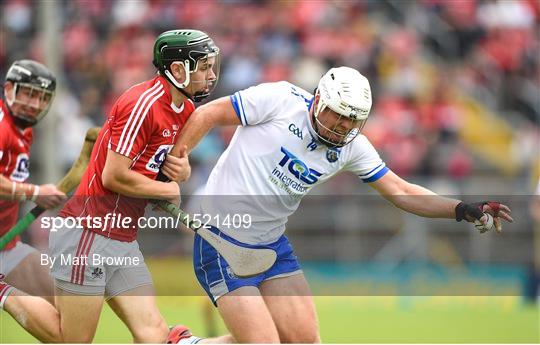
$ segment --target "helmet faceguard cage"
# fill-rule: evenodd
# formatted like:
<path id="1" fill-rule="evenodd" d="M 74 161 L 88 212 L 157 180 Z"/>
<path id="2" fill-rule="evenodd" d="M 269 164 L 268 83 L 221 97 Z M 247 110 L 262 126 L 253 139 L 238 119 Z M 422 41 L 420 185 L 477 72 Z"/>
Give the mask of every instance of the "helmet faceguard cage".
<path id="1" fill-rule="evenodd" d="M 218 81 L 220 69 L 219 49 L 208 35 L 201 31 L 195 30 L 172 30 L 163 33 L 158 37 L 154 45 L 154 58 L 153 63 L 161 74 L 165 76 L 177 89 L 189 98 L 196 102 L 200 102 L 210 94 L 215 88 Z M 179 64 L 184 70 L 187 78 L 181 83 L 176 80 L 172 74 L 171 67 L 172 64 Z M 203 80 L 193 80 L 191 74 L 201 70 L 207 71 Z M 191 82 L 198 90 L 192 94 L 188 94 L 185 90 Z"/>
<path id="2" fill-rule="evenodd" d="M 356 138 L 363 128 L 368 118 L 372 103 L 370 86 L 368 80 L 356 70 L 348 67 L 331 68 L 320 80 L 316 93 L 318 96 L 318 101 L 313 112 L 313 118 L 314 128 L 319 140 L 326 145 L 330 147 L 341 147 L 351 142 Z M 328 108 L 337 114 L 337 118 L 331 123 L 324 124 L 318 116 Z"/>
<path id="3" fill-rule="evenodd" d="M 6 82 L 12 82 L 12 87 L 10 92 L 4 88 L 4 95 L 6 103 L 18 126 L 25 128 L 37 124 L 48 112 L 55 94 L 56 86 L 56 79 L 52 73 L 43 65 L 37 62 L 30 60 L 20 60 L 14 62 L 9 69 L 6 76 Z"/>

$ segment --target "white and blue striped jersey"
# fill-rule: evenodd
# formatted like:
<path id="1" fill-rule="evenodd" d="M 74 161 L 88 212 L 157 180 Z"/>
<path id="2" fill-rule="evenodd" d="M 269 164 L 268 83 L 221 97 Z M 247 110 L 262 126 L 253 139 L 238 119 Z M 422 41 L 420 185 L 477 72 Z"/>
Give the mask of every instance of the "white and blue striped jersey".
<path id="1" fill-rule="evenodd" d="M 388 170 L 376 151 L 365 136 L 360 135 L 351 143 L 341 148 L 330 149 L 314 139 L 314 131 L 309 118 L 309 109 L 313 100 L 313 95 L 298 87 L 287 82 L 264 83 L 235 93 L 230 98 L 237 115 L 242 124 L 236 131 L 229 145 L 210 174 L 205 190 L 201 211 L 207 215 L 213 215 L 210 224 L 217 227 L 229 236 L 247 244 L 267 244 L 277 241 L 284 232 L 287 219 L 298 208 L 301 198 L 314 187 L 326 181 L 339 172 L 350 171 L 357 175 L 365 182 L 372 182 L 382 177 Z M 245 214 L 251 215 L 251 226 L 238 229 L 219 222 L 226 217 Z"/>

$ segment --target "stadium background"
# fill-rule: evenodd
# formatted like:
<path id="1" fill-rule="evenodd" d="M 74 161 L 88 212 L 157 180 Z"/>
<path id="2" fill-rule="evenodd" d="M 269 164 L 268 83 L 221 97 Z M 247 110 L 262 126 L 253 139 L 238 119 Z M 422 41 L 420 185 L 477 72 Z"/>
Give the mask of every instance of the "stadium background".
<path id="1" fill-rule="evenodd" d="M 196 28 L 208 32 L 222 50 L 222 74 L 213 99 L 263 81 L 288 80 L 312 91 L 321 75 L 331 66 L 346 65 L 357 68 L 370 79 L 375 102 L 365 132 L 391 169 L 404 177 L 446 195 L 475 200 L 496 196 L 512 206 L 516 223 L 505 227 L 503 235 L 479 235 L 468 224 L 426 220 L 395 210 L 352 176 L 343 175 L 318 189 L 303 201 L 299 211 L 290 221 L 288 232 L 315 292 L 323 342 L 539 342 L 539 318 L 535 304 L 537 273 L 540 268 L 540 230 L 530 217 L 529 206 L 538 177 L 540 152 L 540 4 L 536 0 L 480 1 L 427 0 L 417 1 L 107 1 L 43 1 L 7 0 L 0 3 L 0 72 L 1 76 L 14 59 L 31 58 L 47 63 L 59 76 L 60 88 L 50 115 L 38 126 L 31 167 L 31 181 L 41 183 L 58 180 L 77 157 L 86 128 L 102 124 L 114 100 L 127 88 L 154 75 L 151 51 L 156 34 L 174 28 Z M 190 237 L 169 231 L 140 231 L 141 247 L 150 264 L 158 290 L 160 306 L 169 323 L 187 323 L 202 336 L 209 332 L 203 321 L 204 297 L 195 282 L 189 261 Z M 183 191 L 188 196 L 202 184 L 235 128 L 214 130 L 191 155 L 193 174 Z M 96 342 L 130 342 L 129 333 L 108 309 L 104 309 Z M 33 342 L 4 312 L 0 316 L 0 342 Z M 34 225 L 24 239 L 45 250 L 48 233 Z"/>

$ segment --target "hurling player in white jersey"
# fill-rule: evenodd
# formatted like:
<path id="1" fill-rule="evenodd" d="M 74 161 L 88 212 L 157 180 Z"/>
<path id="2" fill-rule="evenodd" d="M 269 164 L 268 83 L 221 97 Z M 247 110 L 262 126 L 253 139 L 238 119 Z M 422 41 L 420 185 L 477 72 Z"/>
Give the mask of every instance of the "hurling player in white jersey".
<path id="1" fill-rule="evenodd" d="M 314 187 L 342 171 L 351 171 L 396 206 L 406 211 L 425 217 L 487 222 L 484 211 L 494 215 L 497 231 L 501 230 L 501 220 L 512 221 L 509 208 L 497 202 L 483 202 L 468 204 L 457 200 L 439 196 L 427 189 L 407 182 L 396 175 L 386 166 L 366 137 L 360 134 L 370 112 L 372 99 L 368 80 L 357 71 L 347 67 L 331 68 L 321 79 L 314 96 L 287 82 L 268 83 L 255 86 L 209 103 L 197 109 L 188 121 L 173 151 L 184 146 L 190 151 L 210 129 L 216 126 L 239 125 L 230 144 L 217 163 L 208 180 L 205 193 L 208 197 L 202 204 L 201 212 L 212 216 L 211 229 L 227 240 L 243 246 L 257 248 L 271 248 L 277 252 L 278 258 L 273 267 L 258 276 L 240 279 L 232 273 L 227 263 L 205 240 L 196 235 L 194 246 L 194 265 L 198 280 L 217 307 L 232 335 L 221 337 L 220 342 L 232 341 L 252 343 L 285 342 L 299 343 L 320 341 L 317 318 L 310 290 L 293 250 L 284 232 L 287 219 L 297 208 L 301 198 Z M 228 227 L 230 222 L 216 223 L 222 218 L 237 214 L 249 214 L 252 218 L 251 225 L 238 228 Z"/>

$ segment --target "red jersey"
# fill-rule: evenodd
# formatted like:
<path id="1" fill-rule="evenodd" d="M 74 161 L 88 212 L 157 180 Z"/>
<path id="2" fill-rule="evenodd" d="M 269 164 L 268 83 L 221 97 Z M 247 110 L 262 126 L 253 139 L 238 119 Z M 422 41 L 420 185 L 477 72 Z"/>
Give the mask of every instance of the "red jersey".
<path id="1" fill-rule="evenodd" d="M 3 100 L 0 98 L 0 173 L 12 181 L 19 182 L 25 182 L 29 176 L 29 155 L 34 133 L 30 127 L 23 130 L 19 129 L 14 123 L 7 107 Z M 0 235 L 4 234 L 16 224 L 19 210 L 19 202 L 7 200 L 0 200 Z M 21 238 L 18 236 L 8 243 L 4 249 L 12 249 Z"/>
<path id="2" fill-rule="evenodd" d="M 102 182 L 102 173 L 105 165 L 108 149 L 130 158 L 133 162 L 130 169 L 154 180 L 164 159 L 176 141 L 176 137 L 195 108 L 193 102 L 186 100 L 179 109 L 172 102 L 168 83 L 161 75 L 150 80 L 134 86 L 121 95 L 114 105 L 95 143 L 89 164 L 75 193 L 59 214 L 64 217 L 86 218 L 81 224 L 84 228 L 113 239 L 128 242 L 136 239 L 138 218 L 143 217 L 147 201 L 143 199 L 124 196 L 106 189 Z M 128 223 L 121 224 L 119 220 L 125 221 L 131 219 Z M 88 222 L 91 216 L 91 226 Z"/>

